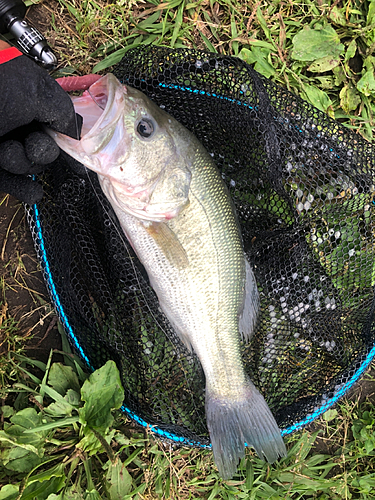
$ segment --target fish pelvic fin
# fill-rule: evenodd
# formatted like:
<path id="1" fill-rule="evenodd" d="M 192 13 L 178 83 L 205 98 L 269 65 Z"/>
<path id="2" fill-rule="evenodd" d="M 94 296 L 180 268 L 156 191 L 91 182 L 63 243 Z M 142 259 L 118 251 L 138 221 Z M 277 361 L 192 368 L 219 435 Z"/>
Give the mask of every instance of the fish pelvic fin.
<path id="1" fill-rule="evenodd" d="M 245 257 L 246 271 L 246 276 L 243 306 L 239 318 L 239 328 L 243 341 L 249 342 L 253 335 L 258 317 L 260 305 L 259 294 L 254 273 L 248 260 Z"/>
<path id="2" fill-rule="evenodd" d="M 228 398 L 206 391 L 206 416 L 215 462 L 223 479 L 228 479 L 232 478 L 237 469 L 239 461 L 245 454 L 245 443 L 254 448 L 260 458 L 271 463 L 275 462 L 278 458 L 286 456 L 287 452 L 280 430 L 265 400 L 249 379 L 247 384 L 241 392 L 239 397 L 233 398 Z"/>

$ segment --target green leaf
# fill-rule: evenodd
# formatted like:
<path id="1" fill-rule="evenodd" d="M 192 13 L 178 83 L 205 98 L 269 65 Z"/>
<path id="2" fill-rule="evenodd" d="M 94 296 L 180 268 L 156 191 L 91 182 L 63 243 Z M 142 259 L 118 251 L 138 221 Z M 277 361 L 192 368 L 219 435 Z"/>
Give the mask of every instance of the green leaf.
<path id="1" fill-rule="evenodd" d="M 367 454 L 371 453 L 374 449 L 374 444 L 373 440 L 369 439 L 365 441 L 365 449 Z"/>
<path id="2" fill-rule="evenodd" d="M 353 86 L 346 85 L 341 89 L 340 94 L 340 105 L 346 114 L 356 109 L 361 102 L 361 99 Z"/>
<path id="3" fill-rule="evenodd" d="M 64 487 L 65 483 L 65 477 L 54 477 L 42 482 L 36 481 L 27 486 L 22 495 L 22 500 L 46 500 L 50 494 L 58 492 Z"/>
<path id="4" fill-rule="evenodd" d="M 86 452 L 90 455 L 93 455 L 99 452 L 103 452 L 103 446 L 101 442 L 95 434 L 89 427 L 84 427 L 84 436 L 76 446 Z M 110 445 L 112 439 L 116 431 L 117 430 L 113 429 L 102 438 Z"/>
<path id="5" fill-rule="evenodd" d="M 350 59 L 354 57 L 357 49 L 356 39 L 353 39 L 348 46 L 348 47 L 345 54 L 345 62 L 349 61 Z"/>
<path id="6" fill-rule="evenodd" d="M 47 500 L 82 500 L 83 497 L 81 488 L 76 485 L 66 488 L 58 495 L 57 495 L 53 493 L 52 494 L 48 496 Z"/>
<path id="7" fill-rule="evenodd" d="M 338 413 L 336 409 L 328 409 L 323 415 L 323 419 L 327 422 L 331 421 L 337 417 Z"/>
<path id="8" fill-rule="evenodd" d="M 326 93 L 318 88 L 307 84 L 303 84 L 303 90 L 309 102 L 319 109 L 331 115 L 333 114 L 332 107 L 332 103 L 330 99 Z"/>
<path id="9" fill-rule="evenodd" d="M 262 47 L 254 46 L 250 49 L 242 48 L 239 54 L 239 57 L 249 64 L 254 64 L 254 69 L 260 73 L 268 78 L 276 74 L 275 70 L 268 61 L 268 58 L 270 54 L 269 50 Z"/>
<path id="10" fill-rule="evenodd" d="M 246 488 L 249 490 L 251 490 L 253 486 L 254 480 L 254 471 L 252 463 L 250 458 L 247 458 L 246 463 L 246 482 L 245 480 Z"/>
<path id="11" fill-rule="evenodd" d="M 81 488 L 77 485 L 73 485 L 65 490 L 63 495 L 62 500 L 82 500 L 83 497 Z"/>
<path id="12" fill-rule="evenodd" d="M 331 9 L 329 16 L 332 21 L 336 24 L 338 24 L 342 26 L 346 26 L 346 19 L 344 14 L 335 4 Z"/>
<path id="13" fill-rule="evenodd" d="M 268 40 L 272 40 L 272 39 L 268 25 L 268 24 L 264 17 L 260 8 L 258 6 L 256 13 L 257 18 L 262 28 L 265 35 Z"/>
<path id="14" fill-rule="evenodd" d="M 40 464 L 42 460 L 37 454 L 18 446 L 10 449 L 4 450 L 1 455 L 2 461 L 6 468 L 10 470 L 22 473 L 26 473 L 30 472 L 33 468 Z"/>
<path id="15" fill-rule="evenodd" d="M 124 496 L 129 493 L 132 487 L 132 478 L 128 472 L 124 465 L 118 457 L 116 463 L 108 462 L 108 469 L 107 473 L 106 478 L 109 484 L 108 491 L 111 500 L 122 500 Z"/>
<path id="16" fill-rule="evenodd" d="M 314 61 L 328 56 L 335 59 L 344 52 L 344 45 L 340 43 L 339 37 L 333 28 L 329 24 L 323 28 L 316 28 L 312 29 L 308 27 L 305 28 L 294 36 L 293 41 L 293 49 L 291 53 L 292 58 L 299 61 Z"/>
<path id="17" fill-rule="evenodd" d="M 65 427 L 73 424 L 79 421 L 79 417 L 73 416 L 75 417 L 69 417 L 62 419 L 57 419 L 53 421 L 46 424 L 44 424 L 34 429 L 35 432 L 45 432 L 52 429 L 56 428 Z M 33 433 L 32 429 L 28 430 L 27 430 L 23 433 L 26 434 Z"/>
<path id="18" fill-rule="evenodd" d="M 29 477 L 28 481 L 28 485 L 34 482 L 42 482 L 47 481 L 55 477 L 63 477 L 65 476 L 64 472 L 65 466 L 63 463 L 61 463 L 49 469 Z"/>
<path id="19" fill-rule="evenodd" d="M 371 0 L 369 3 L 367 15 L 367 25 L 370 26 L 374 24 L 375 14 L 375 4 L 374 0 Z"/>
<path id="20" fill-rule="evenodd" d="M 146 30 L 150 28 L 159 18 L 161 13 L 159 12 L 161 11 L 157 11 L 155 12 L 144 20 L 140 22 L 137 26 L 139 28 L 146 29 Z"/>
<path id="21" fill-rule="evenodd" d="M 12 423 L 26 429 L 32 429 L 39 425 L 41 421 L 41 417 L 34 408 L 26 408 L 19 411 L 14 415 L 10 419 Z"/>
<path id="22" fill-rule="evenodd" d="M 316 76 L 316 78 L 320 83 L 320 88 L 324 90 L 325 89 L 332 90 L 332 89 L 334 86 L 334 78 L 331 76 Z"/>
<path id="23" fill-rule="evenodd" d="M 85 381 L 81 390 L 81 397 L 85 404 L 79 411 L 80 419 L 81 423 L 104 433 L 107 431 L 113 420 L 111 410 L 120 408 L 124 398 L 124 391 L 122 387 L 119 372 L 114 361 L 108 361 L 105 365 L 91 374 L 88 380 Z"/>
<path id="24" fill-rule="evenodd" d="M 325 56 L 325 57 L 315 60 L 307 69 L 311 72 L 321 73 L 322 72 L 326 72 L 334 68 L 340 64 L 340 59 L 338 58 L 334 58 L 330 56 Z"/>
<path id="25" fill-rule="evenodd" d="M 72 389 L 68 389 L 63 399 L 51 404 L 45 408 L 45 411 L 52 415 L 57 417 L 66 416 L 71 416 L 73 410 L 78 409 L 81 403 L 80 397 L 78 393 Z"/>
<path id="26" fill-rule="evenodd" d="M 4 418 L 10 418 L 15 412 L 14 408 L 8 405 L 3 405 L 1 408 L 1 412 Z"/>
<path id="27" fill-rule="evenodd" d="M 356 88 L 367 97 L 375 93 L 375 86 L 374 69 L 372 68 L 367 71 L 357 83 Z"/>
<path id="28" fill-rule="evenodd" d="M 97 73 L 107 68 L 116 64 L 121 60 L 126 52 L 132 48 L 133 48 L 139 45 L 139 43 L 135 43 L 129 45 L 114 52 L 95 65 L 92 71 L 93 73 Z"/>
<path id="29" fill-rule="evenodd" d="M 343 68 L 340 66 L 337 67 L 332 70 L 335 76 L 335 86 L 341 86 L 341 84 L 347 81 L 347 78 Z"/>
<path id="30" fill-rule="evenodd" d="M 170 45 L 171 47 L 175 47 L 174 46 L 179 34 L 183 19 L 184 3 L 182 3 L 182 4 L 179 8 L 177 13 L 176 20 L 171 40 Z"/>
<path id="31" fill-rule="evenodd" d="M 93 489 L 89 491 L 86 491 L 86 493 L 84 497 L 84 500 L 102 500 L 102 498 L 96 489 Z"/>
<path id="32" fill-rule="evenodd" d="M 199 33 L 207 48 L 210 52 L 216 53 L 217 51 L 210 41 L 209 40 L 203 33 L 199 31 Z"/>
<path id="33" fill-rule="evenodd" d="M 56 403 L 52 403 L 47 407 L 46 407 L 45 411 L 52 416 L 56 417 L 71 416 L 74 408 L 71 405 L 67 403 L 55 402 Z"/>
<path id="34" fill-rule="evenodd" d="M 34 408 L 25 408 L 11 417 L 12 424 L 5 426 L 6 431 L 0 431 L 0 442 L 8 443 L 15 447 L 20 447 L 41 457 L 43 456 L 44 450 L 44 445 L 46 433 L 45 431 L 38 431 L 38 427 L 42 421 L 41 415 L 37 413 Z"/>
<path id="35" fill-rule="evenodd" d="M 64 398 L 69 404 L 75 407 L 79 407 L 81 403 L 80 394 L 72 389 L 68 389 L 68 390 Z"/>
<path id="36" fill-rule="evenodd" d="M 10 485 L 10 484 L 2 487 L 0 491 L 0 500 L 13 500 L 17 499 L 18 495 L 19 487 L 18 485 Z"/>
<path id="37" fill-rule="evenodd" d="M 19 447 L 32 452 L 36 454 L 38 454 L 38 448 L 30 444 L 24 443 L 18 441 L 17 436 L 12 437 L 14 436 L 9 435 L 3 431 L 0 431 L 0 443 L 6 443 L 8 446 L 11 445 L 15 447 Z"/>
<path id="38" fill-rule="evenodd" d="M 274 45 L 270 43 L 265 41 L 259 40 L 254 39 L 249 42 L 249 46 L 252 47 L 259 46 L 257 47 L 262 47 L 268 49 L 268 51 L 275 51 L 276 49 Z M 245 50 L 249 51 L 249 49 L 243 48 L 242 50 L 247 51 Z"/>
<path id="39" fill-rule="evenodd" d="M 72 389 L 77 392 L 81 391 L 77 375 L 74 371 L 71 366 L 66 366 L 61 363 L 53 363 L 49 371 L 48 380 L 48 384 L 62 396 L 64 396 L 68 389 Z"/>

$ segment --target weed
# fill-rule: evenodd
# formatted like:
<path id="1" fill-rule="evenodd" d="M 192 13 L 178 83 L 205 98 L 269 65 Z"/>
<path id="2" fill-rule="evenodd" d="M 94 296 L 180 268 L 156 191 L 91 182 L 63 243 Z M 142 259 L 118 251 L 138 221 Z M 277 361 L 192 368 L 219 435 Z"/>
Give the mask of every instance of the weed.
<path id="1" fill-rule="evenodd" d="M 373 429 L 375 422 L 375 410 L 371 402 L 345 401 L 337 409 L 329 410 L 317 425 L 315 432 L 304 431 L 288 439 L 288 456 L 272 466 L 266 464 L 248 450 L 232 481 L 222 481 L 214 465 L 210 451 L 172 447 L 169 443 L 155 442 L 150 436 L 131 429 L 121 414 L 111 414 L 122 405 L 123 392 L 116 366 L 111 361 L 89 376 L 85 374 L 79 360 L 70 353 L 63 352 L 64 363 L 52 363 L 52 353 L 47 363 L 31 360 L 21 355 L 14 355 L 12 363 L 15 370 L 23 374 L 3 393 L 3 397 L 17 396 L 16 404 L 10 405 L 3 401 L 2 412 L 0 484 L 5 484 L 0 491 L 0 498 L 22 500 L 36 498 L 53 500 L 67 498 L 101 499 L 153 498 L 264 499 L 312 499 L 372 498 L 375 492 L 375 444 Z M 32 367 L 41 370 L 42 378 L 35 376 Z M 316 446 L 326 446 L 326 453 L 317 452 Z"/>
<path id="2" fill-rule="evenodd" d="M 103 71 L 120 61 L 126 51 L 136 46 L 153 44 L 174 47 L 190 47 L 238 56 L 250 64 L 263 75 L 297 93 L 315 106 L 371 140 L 373 136 L 375 82 L 374 78 L 375 18 L 374 2 L 343 2 L 339 4 L 332 0 L 321 2 L 241 2 L 237 0 L 213 2 L 207 0 L 191 1 L 175 0 L 142 2 L 124 1 L 113 3 L 90 0 L 58 0 L 60 8 L 53 12 L 54 40 L 65 39 L 60 54 L 64 66 L 69 65 L 68 71 Z"/>

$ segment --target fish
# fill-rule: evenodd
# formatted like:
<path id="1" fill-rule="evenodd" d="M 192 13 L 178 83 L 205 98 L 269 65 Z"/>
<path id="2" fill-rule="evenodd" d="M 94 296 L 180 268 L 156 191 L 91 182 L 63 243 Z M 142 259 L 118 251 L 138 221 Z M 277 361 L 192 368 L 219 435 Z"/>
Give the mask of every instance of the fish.
<path id="1" fill-rule="evenodd" d="M 228 190 L 211 156 L 193 134 L 139 91 L 121 83 L 110 72 L 96 82 L 80 97 L 72 97 L 75 111 L 83 117 L 82 134 L 79 141 L 51 130 L 49 132 L 61 149 L 98 174 L 100 184 L 118 219 L 123 231 L 147 273 L 162 310 L 185 346 L 199 357 L 205 376 L 205 403 L 206 419 L 215 462 L 224 480 L 233 477 L 247 445 L 252 446 L 260 457 L 271 463 L 286 455 L 286 448 L 279 428 L 264 398 L 245 372 L 241 356 L 241 338 L 250 341 L 255 329 L 260 307 L 259 294 L 253 269 L 245 256 L 236 212 Z"/>

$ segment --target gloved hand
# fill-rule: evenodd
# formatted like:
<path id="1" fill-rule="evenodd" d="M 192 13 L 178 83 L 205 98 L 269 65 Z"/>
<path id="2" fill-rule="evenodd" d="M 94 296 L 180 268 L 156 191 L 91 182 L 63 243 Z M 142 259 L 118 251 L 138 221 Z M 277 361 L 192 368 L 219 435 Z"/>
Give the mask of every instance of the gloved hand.
<path id="1" fill-rule="evenodd" d="M 42 187 L 27 175 L 40 172 L 59 155 L 59 149 L 55 142 L 42 130 L 41 124 L 46 124 L 51 128 L 75 138 L 79 138 L 80 124 L 79 115 L 75 114 L 73 105 L 69 97 L 46 71 L 21 53 L 15 47 L 0 50 L 0 187 L 0 191 L 11 194 L 20 200 L 29 204 L 33 204 L 41 199 L 43 195 Z"/>

